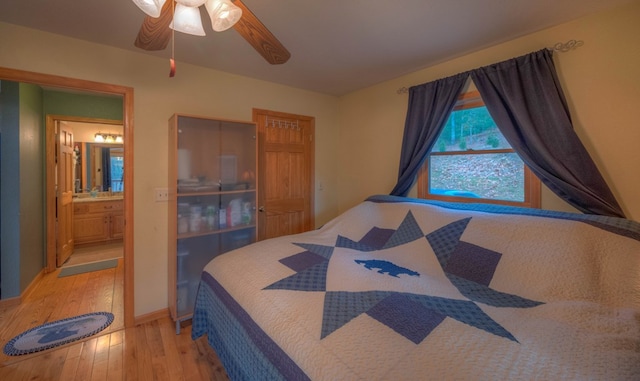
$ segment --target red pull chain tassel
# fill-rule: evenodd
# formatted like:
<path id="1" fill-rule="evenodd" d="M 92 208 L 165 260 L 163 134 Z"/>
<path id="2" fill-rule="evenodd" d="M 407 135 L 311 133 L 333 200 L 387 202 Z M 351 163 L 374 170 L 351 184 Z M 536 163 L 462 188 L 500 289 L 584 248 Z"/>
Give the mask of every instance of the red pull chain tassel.
<path id="1" fill-rule="evenodd" d="M 175 62 L 173 58 L 170 58 L 170 70 L 169 77 L 174 77 L 175 75 L 176 67 Z"/>

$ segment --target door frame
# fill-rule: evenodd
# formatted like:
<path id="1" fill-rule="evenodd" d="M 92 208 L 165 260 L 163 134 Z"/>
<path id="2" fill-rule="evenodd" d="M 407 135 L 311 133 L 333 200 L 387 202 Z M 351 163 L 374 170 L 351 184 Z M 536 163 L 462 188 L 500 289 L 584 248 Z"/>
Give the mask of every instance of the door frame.
<path id="1" fill-rule="evenodd" d="M 94 123 L 114 125 L 122 125 L 123 121 L 117 120 L 82 117 L 46 114 L 45 139 L 45 154 L 46 168 L 45 166 L 46 188 L 45 202 L 46 208 L 46 263 L 45 272 L 51 272 L 56 270 L 57 256 L 57 247 L 56 242 L 58 237 L 56 231 L 56 197 L 55 176 L 50 174 L 57 174 L 55 158 L 55 151 L 57 142 L 56 135 L 56 123 L 64 121 L 86 123 Z M 133 168 L 126 168 L 125 174 Z M 125 167 L 128 164 L 125 158 Z"/>
<path id="2" fill-rule="evenodd" d="M 123 293 L 124 305 L 124 317 L 125 327 L 131 327 L 135 326 L 134 311 L 134 271 L 133 248 L 134 244 L 133 219 L 133 149 L 134 145 L 133 122 L 133 88 L 128 87 L 53 75 L 0 67 L 0 80 L 27 83 L 43 86 L 48 86 L 63 89 L 84 91 L 121 96 L 123 100 L 123 135 L 125 148 L 124 157 L 126 166 L 128 162 L 128 169 L 124 175 L 124 180 L 127 185 L 124 190 L 124 209 L 125 227 L 123 243 L 124 269 Z M 49 248 L 47 248 L 45 271 L 49 272 L 51 264 L 49 260 Z M 55 206 L 46 199 L 46 214 L 53 207 L 55 212 Z M 51 228 L 47 222 L 47 231 Z M 48 182 L 49 175 L 45 173 Z M 55 261 L 52 266 L 55 268 Z"/>

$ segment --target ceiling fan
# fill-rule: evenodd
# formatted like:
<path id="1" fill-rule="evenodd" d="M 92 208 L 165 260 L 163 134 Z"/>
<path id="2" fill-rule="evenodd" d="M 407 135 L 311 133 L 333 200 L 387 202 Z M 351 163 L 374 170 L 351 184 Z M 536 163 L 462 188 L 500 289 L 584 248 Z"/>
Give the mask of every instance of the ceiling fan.
<path id="1" fill-rule="evenodd" d="M 286 63 L 290 57 L 290 53 L 251 11 L 239 0 L 132 0 L 135 4 L 147 14 L 144 20 L 134 44 L 138 48 L 152 51 L 165 49 L 171 39 L 173 30 L 196 35 L 205 35 L 201 24 L 199 7 L 204 4 L 212 22 L 212 26 L 215 31 L 222 31 L 232 27 L 268 62 L 273 65 Z"/>

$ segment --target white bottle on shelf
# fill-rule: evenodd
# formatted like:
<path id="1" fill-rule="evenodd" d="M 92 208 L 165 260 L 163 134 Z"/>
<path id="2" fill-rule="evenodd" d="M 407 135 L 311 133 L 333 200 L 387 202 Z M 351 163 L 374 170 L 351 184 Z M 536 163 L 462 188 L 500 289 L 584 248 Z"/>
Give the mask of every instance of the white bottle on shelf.
<path id="1" fill-rule="evenodd" d="M 233 199 L 229 204 L 228 209 L 229 219 L 227 222 L 229 226 L 233 227 L 237 226 L 241 224 L 242 202 L 242 200 L 238 198 L 239 199 Z"/>
<path id="2" fill-rule="evenodd" d="M 219 228 L 222 229 L 226 229 L 227 227 L 227 213 L 226 208 L 220 208 L 219 213 Z"/>

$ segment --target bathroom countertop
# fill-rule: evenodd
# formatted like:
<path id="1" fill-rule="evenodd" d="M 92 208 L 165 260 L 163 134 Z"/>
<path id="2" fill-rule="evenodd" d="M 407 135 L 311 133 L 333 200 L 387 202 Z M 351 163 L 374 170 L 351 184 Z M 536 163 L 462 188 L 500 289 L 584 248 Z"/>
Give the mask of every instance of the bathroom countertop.
<path id="1" fill-rule="evenodd" d="M 121 195 L 118 195 L 114 196 L 107 196 L 89 197 L 91 196 L 85 197 L 74 197 L 73 200 L 74 203 L 94 202 L 107 201 L 116 201 L 123 200 L 123 196 Z"/>

